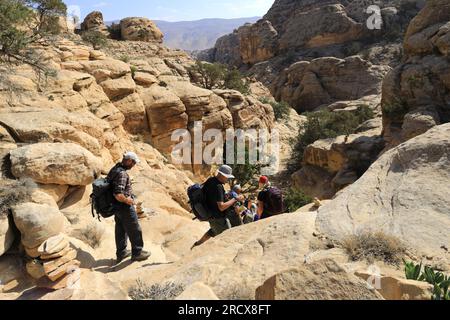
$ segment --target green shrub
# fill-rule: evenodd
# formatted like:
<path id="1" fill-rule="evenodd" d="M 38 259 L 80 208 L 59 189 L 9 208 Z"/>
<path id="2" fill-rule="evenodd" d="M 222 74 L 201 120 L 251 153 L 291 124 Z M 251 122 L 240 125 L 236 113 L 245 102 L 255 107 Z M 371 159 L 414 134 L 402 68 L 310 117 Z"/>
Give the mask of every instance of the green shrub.
<path id="1" fill-rule="evenodd" d="M 306 114 L 307 118 L 307 121 L 305 125 L 301 130 L 297 138 L 293 141 L 294 147 L 293 157 L 289 167 L 290 171 L 296 171 L 303 160 L 304 152 L 308 146 L 318 140 L 331 138 L 335 138 L 339 136 L 352 134 L 362 123 L 374 117 L 373 111 L 367 105 L 361 105 L 358 110 L 353 112 L 341 111 L 337 112 L 325 110 Z"/>
<path id="2" fill-rule="evenodd" d="M 126 55 L 123 55 L 119 57 L 119 60 L 125 63 L 129 63 L 131 59 L 130 56 Z"/>
<path id="3" fill-rule="evenodd" d="M 269 166 L 264 164 L 259 163 L 251 164 L 250 161 L 250 155 L 248 145 L 246 145 L 245 154 L 245 164 L 237 164 L 237 159 L 238 155 L 237 150 L 237 141 L 235 141 L 235 148 L 234 163 L 226 163 L 230 159 L 224 159 L 224 163 L 228 164 L 233 170 L 233 174 L 235 177 L 231 183 L 231 185 L 240 184 L 243 188 L 245 192 L 251 192 L 257 190 L 258 186 L 258 179 L 261 174 L 263 168 Z M 225 149 L 224 151 L 224 156 L 227 154 Z"/>
<path id="4" fill-rule="evenodd" d="M 397 98 L 392 101 L 393 102 L 383 104 L 382 108 L 383 114 L 387 117 L 391 119 L 403 119 L 404 116 L 408 113 L 409 109 L 409 108 L 406 102 L 401 99 Z"/>
<path id="5" fill-rule="evenodd" d="M 290 113 L 291 108 L 292 109 L 288 103 L 281 101 L 283 102 L 272 102 L 271 104 L 273 108 L 275 115 L 276 120 L 280 120 L 284 119 L 288 117 Z"/>
<path id="6" fill-rule="evenodd" d="M 231 70 L 227 70 L 225 73 L 223 88 L 229 89 L 236 90 L 245 95 L 249 94 L 250 90 L 249 84 L 245 81 L 243 76 L 239 70 L 235 69 Z"/>
<path id="7" fill-rule="evenodd" d="M 39 70 L 44 69 L 40 60 L 35 54 L 35 50 L 24 50 L 32 44 L 37 42 L 46 36 L 56 34 L 60 32 L 58 20 L 61 16 L 66 17 L 67 6 L 60 0 L 29 0 L 25 1 L 9 0 L 2 0 L 0 3 L 0 62 L 10 62 L 13 60 L 28 64 Z"/>
<path id="8" fill-rule="evenodd" d="M 138 69 L 137 67 L 132 65 L 130 68 L 131 69 L 131 73 L 134 80 L 135 75 L 138 70 Z"/>
<path id="9" fill-rule="evenodd" d="M 311 203 L 313 200 L 312 198 L 306 195 L 303 191 L 293 188 L 291 188 L 286 194 L 284 199 L 286 208 L 291 213 L 296 211 L 302 207 L 306 205 Z"/>
<path id="10" fill-rule="evenodd" d="M 120 40 L 122 36 L 121 35 L 121 31 L 120 24 L 117 24 L 113 23 L 112 25 L 107 27 L 107 29 L 110 35 L 111 39 L 118 40 Z"/>
<path id="11" fill-rule="evenodd" d="M 217 88 L 218 89 L 229 89 L 236 90 L 244 94 L 249 94 L 249 84 L 244 80 L 244 76 L 237 69 L 229 70 L 225 65 L 217 63 L 212 63 L 197 61 L 189 70 L 194 81 L 204 88 L 210 90 Z"/>
<path id="12" fill-rule="evenodd" d="M 82 34 L 82 37 L 83 41 L 88 43 L 96 50 L 107 46 L 108 41 L 106 35 L 101 32 L 97 31 L 87 31 Z"/>
<path id="13" fill-rule="evenodd" d="M 199 84 L 204 88 L 210 90 L 219 87 L 220 83 L 224 81 L 226 70 L 226 66 L 216 63 L 211 63 L 196 61 L 195 65 L 188 70 L 193 74 L 194 74 Z"/>

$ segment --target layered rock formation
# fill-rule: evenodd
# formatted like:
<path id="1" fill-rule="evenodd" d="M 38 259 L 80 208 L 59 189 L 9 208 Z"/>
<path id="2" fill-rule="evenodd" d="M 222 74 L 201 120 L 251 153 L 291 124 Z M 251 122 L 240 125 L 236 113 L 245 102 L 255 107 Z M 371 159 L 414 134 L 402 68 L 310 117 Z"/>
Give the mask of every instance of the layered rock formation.
<path id="1" fill-rule="evenodd" d="M 396 235 L 410 247 L 419 249 L 421 253 L 433 257 L 440 257 L 448 259 L 448 252 L 444 251 L 450 242 L 448 227 L 450 223 L 448 194 L 447 182 L 449 178 L 449 162 L 450 125 L 446 124 L 434 128 L 423 134 L 385 153 L 381 158 L 377 160 L 361 179 L 346 189 L 331 202 L 325 205 L 318 210 L 317 228 L 324 233 L 335 239 L 342 239 L 349 234 L 359 233 L 369 230 L 383 231 L 388 234 Z"/>
<path id="2" fill-rule="evenodd" d="M 284 0 L 275 1 L 268 13 L 259 21 L 252 25 L 246 25 L 238 29 L 232 34 L 218 40 L 214 49 L 209 53 L 212 60 L 236 65 L 249 64 L 265 61 L 275 56 L 282 55 L 299 50 L 308 56 L 313 50 L 318 54 L 322 55 L 333 47 L 343 45 L 375 36 L 385 36 L 403 29 L 418 10 L 423 5 L 423 1 L 405 0 L 394 0 L 378 1 L 374 3 L 381 8 L 381 15 L 383 19 L 383 28 L 374 32 L 368 29 L 366 22 L 372 14 L 366 12 L 369 6 L 375 4 L 368 1 L 348 1 L 333 0 L 313 1 L 305 0 L 299 1 Z"/>
<path id="3" fill-rule="evenodd" d="M 388 74 L 383 83 L 383 97 L 382 101 L 384 130 L 384 136 L 390 148 L 425 132 L 434 126 L 450 121 L 450 112 L 449 103 L 450 85 L 448 81 L 449 65 L 448 61 L 450 41 L 450 4 L 445 1 L 428 1 L 425 7 L 418 16 L 413 19 L 406 33 L 404 44 L 404 54 L 403 63 Z"/>
<path id="4" fill-rule="evenodd" d="M 188 68 L 193 62 L 185 53 L 165 49 L 157 42 L 110 42 L 110 55 L 62 39 L 38 48 L 47 58 L 47 66 L 55 70 L 55 76 L 40 80 L 29 66 L 22 65 L 1 69 L 0 96 L 0 162 L 2 167 L 0 189 L 0 299 L 128 299 L 129 290 L 138 280 L 161 286 L 169 280 L 184 288 L 178 299 L 423 299 L 431 297 L 430 285 L 404 280 L 403 268 L 376 261 L 382 286 L 376 290 L 367 285 L 374 274 L 368 271 L 369 262 L 351 260 L 344 243 L 348 237 L 373 231 L 397 237 L 407 248 L 407 257 L 450 272 L 448 183 L 450 168 L 450 129 L 447 118 L 445 76 L 448 8 L 442 0 L 432 0 L 412 24 L 407 36 L 405 65 L 392 71 L 401 79 L 412 63 L 414 68 L 431 67 L 434 90 L 430 84 L 415 92 L 390 90 L 386 81 L 383 99 L 385 138 L 391 127 L 402 123 L 401 143 L 376 160 L 385 143 L 379 119 L 372 119 L 360 126 L 354 134 L 312 144 L 306 150 L 301 188 L 324 192 L 328 198 L 345 186 L 332 201 L 325 201 L 319 209 L 309 206 L 289 215 L 283 215 L 230 230 L 191 251 L 191 245 L 209 229 L 207 224 L 192 221 L 185 190 L 196 179 L 192 172 L 177 169 L 166 156 L 172 148 L 170 133 L 177 128 L 191 130 L 195 121 L 203 121 L 204 128 L 216 128 L 223 132 L 227 128 L 280 128 L 287 138 L 295 136 L 305 117 L 290 115 L 284 122 L 274 123 L 273 109 L 257 99 L 268 94 L 261 84 L 254 84 L 250 96 L 231 90 L 205 90 L 190 82 Z M 381 79 L 390 68 L 375 65 L 357 57 L 327 58 L 300 62 L 284 73 L 276 92 L 287 99 L 292 96 L 301 110 L 326 109 L 335 112 L 352 112 L 364 103 L 378 115 Z M 298 41 L 304 46 L 330 45 L 329 41 L 346 41 L 344 37 L 357 35 L 361 2 L 337 1 L 296 1 L 278 0 L 266 20 L 248 28 L 241 35 L 254 44 L 244 48 L 246 63 L 254 63 L 260 59 L 276 58 L 279 48 L 272 49 L 273 40 Z M 91 183 L 95 176 L 108 171 L 125 150 L 135 151 L 144 161 L 130 172 L 134 189 L 147 216 L 141 222 L 146 248 L 152 252 L 151 260 L 142 263 L 114 265 L 114 221 L 93 222 L 90 213 Z M 284 34 L 299 23 L 308 25 L 308 21 L 282 22 L 285 17 L 296 17 L 316 11 L 340 17 L 343 39 L 316 36 L 283 38 Z M 386 103 L 395 94 L 407 97 L 412 112 L 394 124 L 386 112 Z M 21 273 L 24 265 L 12 255 L 4 255 L 16 238 L 18 248 L 29 259 L 25 269 L 41 283 Z M 68 288 L 43 295 L 35 286 L 40 283 L 47 288 L 60 289 L 80 283 L 80 288 Z M 435 126 L 430 130 L 417 130 L 416 123 L 421 121 Z M 435 108 L 426 114 L 419 112 L 423 106 Z M 79 266 L 81 273 L 70 273 Z M 286 148 L 281 152 L 288 154 L 293 150 Z"/>
<path id="5" fill-rule="evenodd" d="M 121 33 L 122 39 L 126 41 L 144 41 L 148 42 L 152 41 L 162 43 L 163 35 L 162 33 L 152 21 L 146 18 L 129 17 L 120 21 Z"/>
<path id="6" fill-rule="evenodd" d="M 287 102 L 299 112 L 311 111 L 322 105 L 329 105 L 337 101 L 356 100 L 371 95 L 377 95 L 381 93 L 381 84 L 384 77 L 390 69 L 388 66 L 373 65 L 369 62 L 362 59 L 358 56 L 353 56 L 345 59 L 331 58 L 333 57 L 315 59 L 310 62 L 304 61 L 295 63 L 281 73 L 277 81 L 272 87 L 274 91 L 274 96 L 277 100 Z"/>
<path id="7" fill-rule="evenodd" d="M 84 31 L 91 31 L 100 32 L 106 35 L 110 34 L 109 33 L 103 19 L 103 15 L 102 13 L 98 11 L 94 11 L 87 15 L 81 25 L 81 30 Z"/>
<path id="8" fill-rule="evenodd" d="M 384 139 L 381 135 L 382 129 L 381 118 L 366 121 L 357 129 L 355 133 L 347 136 L 342 136 L 332 139 L 319 140 L 307 147 L 304 153 L 303 161 L 301 170 L 293 174 L 292 181 L 293 186 L 314 197 L 318 197 L 322 199 L 330 199 L 340 190 L 357 181 L 377 158 L 385 145 Z"/>
<path id="9" fill-rule="evenodd" d="M 191 130 L 194 121 L 203 121 L 204 128 L 213 128 L 223 131 L 229 128 L 273 128 L 274 116 L 271 106 L 262 104 L 255 96 L 244 96 L 233 91 L 215 92 L 200 88 L 191 83 L 188 71 L 193 62 L 185 53 L 170 50 L 160 45 L 162 37 L 147 20 L 128 19 L 124 21 L 124 34 L 136 41 L 111 42 L 113 57 L 61 37 L 50 43 L 43 42 L 34 48 L 45 56 L 44 65 L 54 72 L 44 80 L 28 65 L 18 65 L 1 69 L 0 102 L 0 143 L 2 171 L 0 221 L 1 255 L 5 253 L 17 239 L 29 259 L 36 259 L 27 264 L 27 269 L 42 286 L 61 290 L 72 283 L 90 276 L 72 272 L 80 260 L 82 269 L 96 267 L 96 261 L 87 259 L 86 248 L 71 237 L 63 256 L 55 257 L 47 250 L 39 251 L 43 244 L 62 233 L 80 238 L 93 247 L 100 246 L 94 254 L 98 259 L 109 258 L 114 252 L 113 221 L 103 222 L 109 227 L 92 229 L 89 197 L 92 191 L 90 185 L 96 177 L 107 173 L 114 163 L 120 160 L 125 150 L 135 151 L 144 161 L 133 171 L 134 191 L 141 200 L 151 223 L 142 222 L 148 236 L 146 242 L 155 254 L 155 259 L 176 260 L 189 251 L 191 243 L 205 233 L 205 225 L 191 221 L 186 190 L 195 178 L 191 171 L 183 171 L 170 164 L 170 153 L 175 142 L 171 141 L 171 133 L 177 129 Z M 86 23 L 85 32 L 100 27 L 101 15 L 92 14 Z M 44 262 L 42 254 L 49 259 L 63 258 L 67 261 L 53 269 L 53 260 Z M 84 297 L 86 292 L 61 292 L 61 296 Z M 36 284 L 27 279 L 20 283 L 25 286 Z M 16 195 L 2 191 L 17 188 Z M 143 33 L 139 31 L 141 24 L 146 24 Z M 65 265 L 72 262 L 70 271 Z M 91 242 L 97 238 L 99 243 Z"/>

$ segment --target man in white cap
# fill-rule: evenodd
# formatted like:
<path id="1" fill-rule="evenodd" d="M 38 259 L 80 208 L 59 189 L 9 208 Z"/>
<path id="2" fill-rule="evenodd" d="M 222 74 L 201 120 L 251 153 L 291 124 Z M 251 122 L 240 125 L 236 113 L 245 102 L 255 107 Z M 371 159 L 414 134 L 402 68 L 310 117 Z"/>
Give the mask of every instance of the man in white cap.
<path id="1" fill-rule="evenodd" d="M 237 195 L 225 203 L 225 192 L 224 185 L 231 179 L 235 178 L 232 173 L 232 168 L 226 165 L 224 165 L 219 168 L 217 175 L 208 179 L 203 186 L 203 193 L 204 193 L 207 210 L 209 210 L 213 218 L 208 221 L 211 228 L 200 240 L 196 242 L 192 248 L 202 245 L 203 243 L 212 238 L 217 236 L 226 230 L 231 228 L 230 222 L 226 216 L 226 211 L 237 203 L 244 201 L 244 196 L 240 195 Z"/>
<path id="2" fill-rule="evenodd" d="M 109 173 L 107 179 L 111 182 L 115 200 L 113 204 L 115 211 L 115 234 L 117 262 L 119 263 L 131 255 L 133 261 L 143 261 L 148 259 L 151 254 L 143 250 L 144 245 L 143 240 L 142 233 L 135 207 L 135 200 L 132 191 L 131 181 L 127 171 L 132 169 L 136 164 L 140 163 L 138 156 L 132 152 L 126 152 L 123 157 L 122 161 L 114 166 Z M 128 237 L 130 239 L 132 250 L 130 251 L 126 250 Z"/>

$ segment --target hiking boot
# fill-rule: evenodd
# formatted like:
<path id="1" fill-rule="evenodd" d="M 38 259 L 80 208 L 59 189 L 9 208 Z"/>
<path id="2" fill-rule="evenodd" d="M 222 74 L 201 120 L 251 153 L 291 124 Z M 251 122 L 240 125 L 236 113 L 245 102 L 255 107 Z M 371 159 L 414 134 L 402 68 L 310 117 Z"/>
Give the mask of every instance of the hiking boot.
<path id="1" fill-rule="evenodd" d="M 201 245 L 200 241 L 196 241 L 198 242 L 195 242 L 193 246 L 191 247 L 191 251 L 195 248 Z"/>
<path id="2" fill-rule="evenodd" d="M 125 259 L 131 256 L 131 254 L 132 254 L 130 250 L 126 250 L 126 252 L 122 255 L 117 257 L 116 263 L 120 263 L 121 262 Z"/>
<path id="3" fill-rule="evenodd" d="M 134 256 L 130 259 L 133 261 L 144 261 L 148 259 L 149 257 L 150 259 L 151 254 L 150 252 L 142 251 L 140 255 L 138 256 Z"/>

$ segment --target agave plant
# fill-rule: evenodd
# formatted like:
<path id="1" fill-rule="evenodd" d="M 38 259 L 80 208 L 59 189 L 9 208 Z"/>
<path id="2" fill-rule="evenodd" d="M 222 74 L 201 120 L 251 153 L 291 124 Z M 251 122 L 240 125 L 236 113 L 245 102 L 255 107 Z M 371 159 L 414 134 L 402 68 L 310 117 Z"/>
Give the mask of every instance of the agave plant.
<path id="1" fill-rule="evenodd" d="M 422 263 L 419 265 L 414 264 L 414 262 L 406 262 L 404 259 L 403 261 L 405 265 L 405 270 L 406 278 L 410 280 L 419 280 L 422 268 Z"/>
<path id="2" fill-rule="evenodd" d="M 420 275 L 419 281 L 425 281 L 433 285 L 438 284 L 438 285 L 443 282 L 445 278 L 444 274 L 440 272 L 436 272 L 430 267 L 428 267 L 426 266 L 424 271 L 421 276 Z"/>
<path id="3" fill-rule="evenodd" d="M 432 267 L 425 266 L 424 270 L 421 274 L 422 267 L 422 263 L 417 265 L 413 262 L 407 262 L 403 259 L 405 266 L 405 274 L 407 279 L 411 280 L 424 281 L 432 285 L 433 285 L 432 300 L 450 300 L 450 276 L 446 276 L 441 272 L 434 271 Z"/>
<path id="4" fill-rule="evenodd" d="M 445 276 L 444 281 L 441 282 L 440 285 L 439 285 L 442 290 L 443 293 L 442 298 L 444 300 L 450 300 L 450 276 Z"/>

